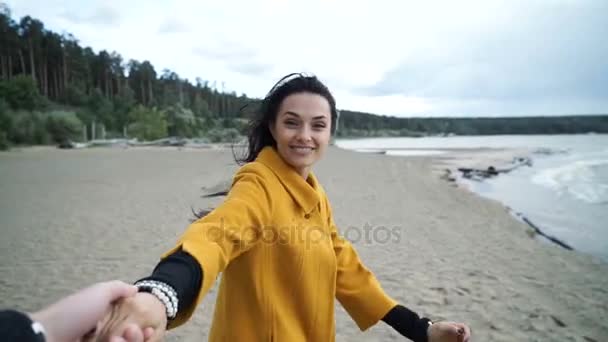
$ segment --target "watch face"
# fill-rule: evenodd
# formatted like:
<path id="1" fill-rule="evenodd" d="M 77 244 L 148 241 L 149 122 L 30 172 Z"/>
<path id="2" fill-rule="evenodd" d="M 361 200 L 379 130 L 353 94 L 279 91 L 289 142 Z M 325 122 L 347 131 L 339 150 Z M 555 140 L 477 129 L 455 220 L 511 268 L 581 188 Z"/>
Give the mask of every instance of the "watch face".
<path id="1" fill-rule="evenodd" d="M 45 334 L 45 330 L 41 323 L 37 322 L 33 322 L 31 326 L 31 327 L 35 334 Z"/>
<path id="2" fill-rule="evenodd" d="M 31 328 L 37 338 L 36 340 L 39 341 L 43 342 L 46 341 L 45 334 L 46 333 L 44 328 L 42 324 L 38 322 L 34 321 L 31 325 Z"/>

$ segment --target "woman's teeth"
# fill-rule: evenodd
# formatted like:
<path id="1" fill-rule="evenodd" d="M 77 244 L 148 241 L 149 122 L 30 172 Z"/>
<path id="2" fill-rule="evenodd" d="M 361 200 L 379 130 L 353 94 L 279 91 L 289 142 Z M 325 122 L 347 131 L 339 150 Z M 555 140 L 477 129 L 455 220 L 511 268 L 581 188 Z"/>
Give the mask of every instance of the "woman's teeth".
<path id="1" fill-rule="evenodd" d="M 308 152 L 312 151 L 312 148 L 308 147 L 290 147 L 297 152 Z"/>

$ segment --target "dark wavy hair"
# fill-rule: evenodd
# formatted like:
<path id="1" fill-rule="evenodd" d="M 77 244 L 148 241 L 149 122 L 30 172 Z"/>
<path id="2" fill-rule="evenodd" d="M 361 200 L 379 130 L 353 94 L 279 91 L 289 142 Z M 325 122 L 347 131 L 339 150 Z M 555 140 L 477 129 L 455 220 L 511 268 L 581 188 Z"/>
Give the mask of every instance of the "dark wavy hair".
<path id="1" fill-rule="evenodd" d="M 247 136 L 247 145 L 245 155 L 238 158 L 235 154 L 235 161 L 241 165 L 255 160 L 262 149 L 267 146 L 276 146 L 276 142 L 272 136 L 269 127 L 274 124 L 278 114 L 279 109 L 284 99 L 290 95 L 300 93 L 310 93 L 319 95 L 323 97 L 328 101 L 331 112 L 331 134 L 334 134 L 337 126 L 339 113 L 336 108 L 336 103 L 334 98 L 330 91 L 316 76 L 299 73 L 293 73 L 285 76 L 276 83 L 261 102 L 258 109 L 255 113 L 254 118 L 250 121 Z"/>

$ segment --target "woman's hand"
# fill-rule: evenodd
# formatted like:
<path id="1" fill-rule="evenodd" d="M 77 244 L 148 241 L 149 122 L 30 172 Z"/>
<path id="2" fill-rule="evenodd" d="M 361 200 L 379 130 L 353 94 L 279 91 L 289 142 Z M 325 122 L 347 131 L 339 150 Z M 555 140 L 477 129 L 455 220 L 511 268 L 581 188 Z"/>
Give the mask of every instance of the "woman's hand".
<path id="1" fill-rule="evenodd" d="M 428 342 L 468 342 L 471 336 L 471 332 L 470 328 L 466 325 L 461 323 L 449 322 L 437 322 L 432 324 L 429 328 L 428 333 Z"/>
<path id="2" fill-rule="evenodd" d="M 138 341 L 141 339 L 147 342 L 161 341 L 164 335 L 167 323 L 165 307 L 160 300 L 151 294 L 141 292 L 132 297 L 124 299 L 115 304 L 110 313 L 99 323 L 99 327 L 95 335 L 95 341 L 108 341 L 112 342 L 131 341 Z"/>

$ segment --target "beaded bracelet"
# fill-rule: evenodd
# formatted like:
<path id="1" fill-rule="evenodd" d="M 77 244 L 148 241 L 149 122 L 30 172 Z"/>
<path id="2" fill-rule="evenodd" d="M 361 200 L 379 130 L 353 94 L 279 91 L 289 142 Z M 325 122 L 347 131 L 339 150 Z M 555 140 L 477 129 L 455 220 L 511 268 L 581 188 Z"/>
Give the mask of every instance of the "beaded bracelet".
<path id="1" fill-rule="evenodd" d="M 156 297 L 164 304 L 166 311 L 166 315 L 169 320 L 173 319 L 177 316 L 178 308 L 178 300 L 176 291 L 170 286 L 165 283 L 159 281 L 151 280 L 143 280 L 134 284 L 139 290 L 139 292 L 145 292 L 150 293 Z"/>

